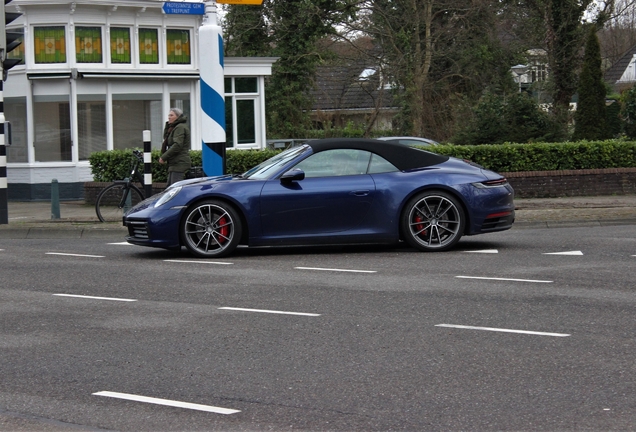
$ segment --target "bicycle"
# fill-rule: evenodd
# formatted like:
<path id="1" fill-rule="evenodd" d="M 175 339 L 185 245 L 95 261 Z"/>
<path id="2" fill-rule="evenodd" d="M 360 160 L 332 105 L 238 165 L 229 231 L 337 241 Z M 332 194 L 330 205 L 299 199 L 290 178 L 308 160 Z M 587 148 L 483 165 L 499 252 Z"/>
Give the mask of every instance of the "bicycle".
<path id="1" fill-rule="evenodd" d="M 145 199 L 145 195 L 143 191 L 132 182 L 136 179 L 139 183 L 144 184 L 144 180 L 139 170 L 139 166 L 144 164 L 143 152 L 137 150 L 133 150 L 134 158 L 130 174 L 125 180 L 117 180 L 102 190 L 97 197 L 95 205 L 96 214 L 101 222 L 121 222 L 124 214 L 132 207 Z"/>

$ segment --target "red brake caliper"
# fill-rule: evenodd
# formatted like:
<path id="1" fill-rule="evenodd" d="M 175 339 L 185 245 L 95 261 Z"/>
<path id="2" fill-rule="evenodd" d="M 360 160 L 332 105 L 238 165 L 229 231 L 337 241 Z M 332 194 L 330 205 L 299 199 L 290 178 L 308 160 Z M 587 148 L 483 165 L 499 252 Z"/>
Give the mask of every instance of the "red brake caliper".
<path id="1" fill-rule="evenodd" d="M 417 232 L 419 232 L 419 234 L 417 235 L 421 235 L 425 236 L 426 235 L 426 231 L 424 231 L 420 232 L 424 227 L 425 226 L 419 222 L 424 222 L 424 219 L 420 213 L 417 213 L 414 219 L 415 224 L 416 223 L 415 227 Z"/>
<path id="2" fill-rule="evenodd" d="M 219 234 L 217 236 L 217 240 L 219 243 L 223 243 L 227 241 L 227 237 L 229 233 L 230 228 L 227 224 L 227 220 L 225 216 L 223 216 L 218 220 L 217 225 L 221 227 L 217 230 Z"/>

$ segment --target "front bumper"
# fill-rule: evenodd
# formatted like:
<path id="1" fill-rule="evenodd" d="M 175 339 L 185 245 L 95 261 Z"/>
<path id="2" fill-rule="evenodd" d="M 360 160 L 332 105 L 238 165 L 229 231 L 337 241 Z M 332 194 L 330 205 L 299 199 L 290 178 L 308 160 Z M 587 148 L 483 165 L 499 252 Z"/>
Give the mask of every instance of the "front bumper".
<path id="1" fill-rule="evenodd" d="M 179 249 L 181 246 L 179 233 L 182 208 L 157 209 L 146 208 L 136 211 L 132 211 L 123 217 L 123 225 L 127 227 L 128 231 L 128 235 L 125 240 L 132 244 L 144 246 L 168 249 Z"/>

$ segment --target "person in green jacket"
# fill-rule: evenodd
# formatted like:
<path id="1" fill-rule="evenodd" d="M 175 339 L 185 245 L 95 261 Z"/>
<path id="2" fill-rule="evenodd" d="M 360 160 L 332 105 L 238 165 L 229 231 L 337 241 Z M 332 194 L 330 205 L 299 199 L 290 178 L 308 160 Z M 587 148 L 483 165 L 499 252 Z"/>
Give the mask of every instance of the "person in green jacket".
<path id="1" fill-rule="evenodd" d="M 164 128 L 162 148 L 159 163 L 167 163 L 168 169 L 168 175 L 167 186 L 184 179 L 185 173 L 191 166 L 191 159 L 189 153 L 191 147 L 190 136 L 190 131 L 186 124 L 188 118 L 183 115 L 182 109 L 177 108 L 171 108 L 168 115 L 168 120 Z"/>

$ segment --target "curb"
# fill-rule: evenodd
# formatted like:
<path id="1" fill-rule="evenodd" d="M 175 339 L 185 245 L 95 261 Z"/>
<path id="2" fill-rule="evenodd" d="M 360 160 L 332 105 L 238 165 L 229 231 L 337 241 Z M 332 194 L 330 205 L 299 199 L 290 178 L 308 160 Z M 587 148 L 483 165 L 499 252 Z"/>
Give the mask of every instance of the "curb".
<path id="1" fill-rule="evenodd" d="M 524 222 L 522 221 L 514 223 L 512 229 L 542 229 L 557 228 L 580 227 L 598 227 L 622 225 L 636 225 L 636 218 L 630 218 L 628 219 L 618 219 L 596 220 L 588 220 L 556 221 L 532 221 Z"/>
<path id="2" fill-rule="evenodd" d="M 5 225 L 0 227 L 0 239 L 69 239 L 92 238 L 110 238 L 117 236 L 125 237 L 128 233 L 127 228 L 121 225 L 109 224 L 102 226 L 93 224 L 89 225 L 61 225 L 57 223 L 31 223 L 33 224 Z"/>

